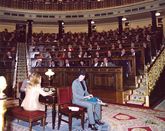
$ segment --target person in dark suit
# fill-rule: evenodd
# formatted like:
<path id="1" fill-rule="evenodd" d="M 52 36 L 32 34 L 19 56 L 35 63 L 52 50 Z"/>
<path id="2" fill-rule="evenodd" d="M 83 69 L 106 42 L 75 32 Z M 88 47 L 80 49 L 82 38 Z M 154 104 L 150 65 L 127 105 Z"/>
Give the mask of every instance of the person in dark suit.
<path id="1" fill-rule="evenodd" d="M 9 51 L 8 52 L 7 51 L 5 55 L 4 53 L 3 59 L 3 63 L 4 67 L 9 68 L 13 67 L 14 65 L 15 56 Z"/>
<path id="2" fill-rule="evenodd" d="M 94 58 L 93 60 L 93 64 L 92 67 L 99 67 L 100 66 L 100 62 L 99 62 L 98 58 Z"/>
<path id="3" fill-rule="evenodd" d="M 69 60 L 70 59 L 65 59 L 64 63 L 64 67 L 71 67 L 72 66 Z"/>
<path id="4" fill-rule="evenodd" d="M 79 65 L 81 67 L 85 67 L 86 65 L 84 61 L 82 60 L 80 60 Z"/>
<path id="5" fill-rule="evenodd" d="M 95 102 L 91 102 L 86 100 L 86 98 L 89 98 L 94 96 L 88 93 L 86 83 L 84 79 L 85 79 L 85 73 L 84 71 L 80 71 L 78 76 L 79 77 L 75 79 L 72 84 L 72 88 L 73 98 L 72 100 L 73 104 L 74 104 L 87 108 L 87 112 L 89 121 L 89 127 L 93 130 L 97 130 L 96 126 L 94 125 L 96 124 L 101 125 L 105 124 L 99 120 L 101 120 L 101 107 L 99 103 Z"/>

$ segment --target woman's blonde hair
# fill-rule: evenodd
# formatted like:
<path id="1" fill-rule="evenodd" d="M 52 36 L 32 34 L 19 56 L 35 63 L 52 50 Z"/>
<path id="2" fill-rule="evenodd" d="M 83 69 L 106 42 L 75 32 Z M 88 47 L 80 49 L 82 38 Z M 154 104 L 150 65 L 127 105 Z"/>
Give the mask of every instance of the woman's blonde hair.
<path id="1" fill-rule="evenodd" d="M 37 73 L 32 73 L 30 76 L 29 81 L 30 79 L 29 85 L 31 86 L 35 86 L 41 83 L 41 75 L 40 75 Z"/>

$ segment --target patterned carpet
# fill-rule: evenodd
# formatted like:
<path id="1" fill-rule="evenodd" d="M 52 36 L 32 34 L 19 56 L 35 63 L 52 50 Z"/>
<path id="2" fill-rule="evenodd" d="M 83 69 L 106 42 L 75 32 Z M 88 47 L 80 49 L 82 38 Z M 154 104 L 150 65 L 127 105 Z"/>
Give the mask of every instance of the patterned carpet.
<path id="1" fill-rule="evenodd" d="M 156 110 L 146 109 L 135 108 L 131 107 L 115 105 L 113 104 L 111 104 L 107 107 L 103 107 L 102 118 L 102 119 L 105 123 L 106 124 L 102 126 L 98 126 L 98 130 L 101 131 L 165 131 L 165 110 L 163 111 L 164 110 L 161 111 L 157 109 Z M 10 125 L 10 129 L 9 130 L 9 126 L 7 130 L 14 131 L 27 131 L 29 130 L 28 125 L 28 123 L 21 121 L 20 120 L 19 124 L 17 120 L 13 120 L 9 125 Z M 51 114 L 50 109 L 47 114 L 48 114 L 47 119 L 48 125 L 47 123 L 45 131 L 51 131 L 52 129 L 51 118 Z M 76 119 L 74 119 L 73 122 L 73 131 L 82 131 L 82 129 L 80 125 L 80 121 Z M 68 131 L 68 126 L 66 123 L 62 123 L 61 127 L 59 131 Z M 43 128 L 39 125 L 34 125 L 33 127 L 33 131 L 41 131 L 42 129 Z M 85 130 L 83 131 L 89 131 L 91 130 L 87 128 L 88 121 L 85 125 Z M 57 131 L 57 127 L 56 128 L 55 126 L 55 131 Z M 56 120 L 56 126 L 57 126 L 57 118 Z"/>
<path id="2" fill-rule="evenodd" d="M 154 109 L 158 110 L 165 111 L 165 100 L 163 101 L 154 108 Z"/>
<path id="3" fill-rule="evenodd" d="M 112 131 L 165 131 L 165 111 L 161 111 L 148 109 L 142 109 L 129 107 L 116 105 L 109 105 L 109 107 L 108 109 L 104 109 L 104 117 L 106 122 L 110 124 L 111 130 Z"/>

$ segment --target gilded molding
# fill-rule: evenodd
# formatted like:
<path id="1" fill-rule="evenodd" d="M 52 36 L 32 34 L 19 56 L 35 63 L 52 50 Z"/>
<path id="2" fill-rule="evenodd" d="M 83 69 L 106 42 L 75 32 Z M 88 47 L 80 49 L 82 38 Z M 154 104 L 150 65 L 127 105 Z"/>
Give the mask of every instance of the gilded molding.
<path id="1" fill-rule="evenodd" d="M 163 49 L 160 54 L 159 54 L 157 58 L 153 63 L 150 68 L 146 69 L 146 71 L 147 81 L 146 81 L 148 89 L 148 96 L 149 96 L 151 92 L 154 88 L 158 79 L 159 79 L 159 77 L 164 68 L 165 64 L 165 48 L 163 48 Z"/>

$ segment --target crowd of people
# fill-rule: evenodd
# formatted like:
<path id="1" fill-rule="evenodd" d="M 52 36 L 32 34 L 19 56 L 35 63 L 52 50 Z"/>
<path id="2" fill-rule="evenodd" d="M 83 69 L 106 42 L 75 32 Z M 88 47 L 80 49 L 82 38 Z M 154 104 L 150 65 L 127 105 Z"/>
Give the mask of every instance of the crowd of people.
<path id="1" fill-rule="evenodd" d="M 90 36 L 86 33 L 80 32 L 82 33 L 72 33 L 70 32 L 64 33 L 62 38 L 58 39 L 58 34 L 52 33 L 52 34 L 40 32 L 41 33 L 33 33 L 32 38 L 32 43 L 29 48 L 31 63 L 32 67 L 74 67 L 78 66 L 85 67 L 92 67 L 96 64 L 94 63 L 97 57 L 98 64 L 99 63 L 97 67 L 102 67 L 107 66 L 105 67 L 124 66 L 125 70 L 130 71 L 131 62 L 128 60 L 122 60 L 123 57 L 127 57 L 129 56 L 136 57 L 137 64 L 142 64 L 140 60 L 142 56 L 142 52 L 141 51 L 145 51 L 145 58 L 143 58 L 146 65 L 149 61 L 149 53 L 151 41 L 151 35 L 152 33 L 151 28 L 151 24 L 147 27 L 141 28 L 138 26 L 134 29 L 135 28 L 130 29 L 128 28 L 124 29 L 123 33 L 120 35 L 117 29 L 108 31 L 99 32 L 95 32 Z M 109 64 L 103 64 L 107 60 Z M 118 57 L 118 60 L 114 60 L 114 58 Z M 139 51 L 139 49 L 143 49 L 141 50 Z M 141 66 L 136 66 L 139 67 Z"/>
<path id="2" fill-rule="evenodd" d="M 81 32 L 79 33 L 74 33 L 68 32 L 63 34 L 62 38 L 58 38 L 58 34 L 54 33 L 50 34 L 51 33 L 43 33 L 42 31 L 39 33 L 32 33 L 32 42 L 29 46 L 29 57 L 31 60 L 31 67 L 69 67 L 84 66 L 93 67 L 95 59 L 97 58 L 100 64 L 96 67 L 103 67 L 104 59 L 108 59 L 108 61 L 112 66 L 116 65 L 117 66 L 121 66 L 124 62 L 128 69 L 130 65 L 132 65 L 130 61 L 116 60 L 112 59 L 117 57 L 120 58 L 130 56 L 136 56 L 136 64 L 148 64 L 151 56 L 150 52 L 151 42 L 152 37 L 151 24 L 147 27 L 140 28 L 138 25 L 136 28 L 125 28 L 121 34 L 119 34 L 118 29 L 114 30 L 105 31 L 99 32 L 93 32 L 91 36 L 86 33 Z M 0 64 L 2 67 L 5 66 L 14 65 L 15 56 L 16 52 L 16 43 L 18 35 L 18 32 L 14 31 L 15 32 L 10 32 L 6 29 L 2 32 L 0 32 L 0 40 L 2 43 L 3 47 L 0 48 L 4 53 L 0 53 Z M 142 50 L 145 52 L 144 58 L 142 58 Z M 145 61 L 141 63 L 140 59 Z M 142 49 L 139 51 L 140 47 Z M 136 66 L 139 67 L 141 66 Z"/>
<path id="3" fill-rule="evenodd" d="M 7 28 L 6 30 L 5 28 L 4 31 L 0 32 L 0 66 L 4 68 L 10 68 L 14 66 L 16 57 L 16 47 L 17 43 L 16 38 L 16 33 L 14 32 L 8 32 Z"/>

